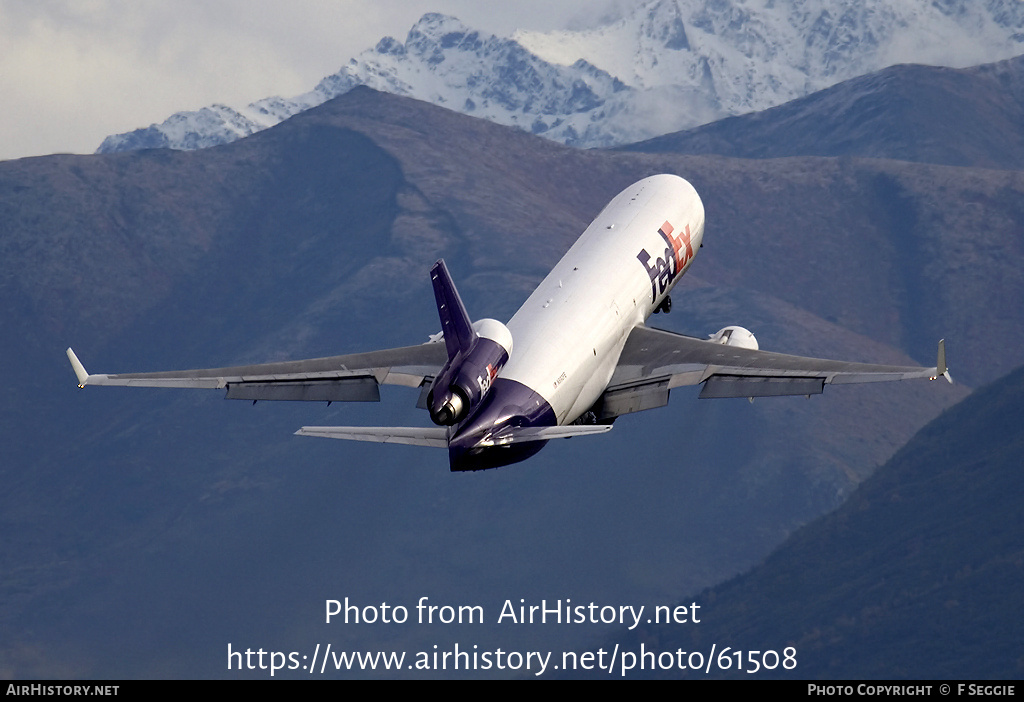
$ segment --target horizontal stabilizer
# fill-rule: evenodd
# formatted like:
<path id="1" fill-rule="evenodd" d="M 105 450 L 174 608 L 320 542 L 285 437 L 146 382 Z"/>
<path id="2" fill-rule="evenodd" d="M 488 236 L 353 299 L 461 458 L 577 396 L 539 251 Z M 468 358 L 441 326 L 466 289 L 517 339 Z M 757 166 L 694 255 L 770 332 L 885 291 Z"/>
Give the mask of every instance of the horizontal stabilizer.
<path id="1" fill-rule="evenodd" d="M 295 435 L 384 443 L 391 443 L 435 447 L 448 447 L 448 431 L 442 427 L 392 427 L 308 426 L 296 431 Z M 478 445 L 483 446 L 501 446 L 510 444 L 566 438 L 576 436 L 600 434 L 611 430 L 612 425 L 567 425 L 562 426 L 528 427 L 506 427 L 487 437 Z"/>
<path id="2" fill-rule="evenodd" d="M 509 444 L 536 441 L 544 441 L 577 436 L 601 434 L 611 430 L 613 426 L 609 425 L 573 425 L 515 428 L 511 427 L 505 428 L 487 437 L 481 442 L 480 446 L 500 446 Z"/>
<path id="3" fill-rule="evenodd" d="M 391 443 L 446 448 L 448 444 L 447 430 L 442 427 L 382 427 L 308 426 L 296 431 L 295 435 L 383 443 Z"/>

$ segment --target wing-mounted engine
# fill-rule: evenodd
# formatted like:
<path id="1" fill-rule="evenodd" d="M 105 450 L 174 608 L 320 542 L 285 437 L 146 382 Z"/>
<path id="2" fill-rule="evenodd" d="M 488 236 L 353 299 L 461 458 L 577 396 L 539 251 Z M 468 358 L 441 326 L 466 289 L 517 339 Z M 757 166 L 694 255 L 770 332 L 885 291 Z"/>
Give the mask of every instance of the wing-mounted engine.
<path id="1" fill-rule="evenodd" d="M 755 350 L 759 349 L 758 343 L 754 335 L 748 330 L 739 326 L 728 326 L 709 336 L 710 340 L 715 343 L 731 346 Z"/>
<path id="2" fill-rule="evenodd" d="M 448 360 L 434 381 L 427 398 L 427 405 L 432 421 L 437 425 L 451 426 L 466 418 L 484 398 L 512 352 L 512 335 L 505 325 L 494 319 L 484 319 L 472 324 L 443 260 L 439 260 L 430 272 L 448 356 Z"/>

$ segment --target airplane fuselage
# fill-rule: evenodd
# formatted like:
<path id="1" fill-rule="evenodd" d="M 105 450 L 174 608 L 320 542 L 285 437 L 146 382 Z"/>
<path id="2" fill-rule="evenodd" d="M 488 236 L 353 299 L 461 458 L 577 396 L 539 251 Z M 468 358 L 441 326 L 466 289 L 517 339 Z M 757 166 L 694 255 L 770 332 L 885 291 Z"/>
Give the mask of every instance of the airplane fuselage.
<path id="1" fill-rule="evenodd" d="M 631 330 L 655 311 L 688 268 L 701 244 L 704 227 L 704 207 L 695 189 L 685 180 L 675 175 L 656 175 L 635 183 L 615 197 L 594 220 L 507 324 L 515 344 L 512 353 L 482 404 L 453 430 L 449 442 L 452 470 L 477 470 L 520 461 L 542 449 L 544 442 L 501 444 L 501 430 L 506 427 L 570 425 L 592 408 L 606 388 Z"/>

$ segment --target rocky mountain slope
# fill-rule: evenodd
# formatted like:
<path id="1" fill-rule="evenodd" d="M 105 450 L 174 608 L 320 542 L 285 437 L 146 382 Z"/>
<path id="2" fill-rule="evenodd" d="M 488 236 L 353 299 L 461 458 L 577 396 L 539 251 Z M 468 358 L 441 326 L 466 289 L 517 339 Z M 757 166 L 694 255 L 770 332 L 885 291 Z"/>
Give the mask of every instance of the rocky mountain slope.
<path id="1" fill-rule="evenodd" d="M 730 118 L 687 131 L 670 134 L 621 148 L 643 152 L 708 153 L 745 158 L 768 158 L 801 155 L 870 157 L 974 167 L 1024 169 L 1024 56 L 966 69 L 902 65 L 850 80 L 772 109 Z"/>
<path id="2" fill-rule="evenodd" d="M 1015 498 L 1024 488 L 1019 458 L 1024 442 L 1020 418 L 1024 413 L 1024 369 L 1018 369 L 951 408 L 924 429 L 859 488 L 842 508 L 798 531 L 762 566 L 730 582 L 696 595 L 704 617 L 700 625 L 685 627 L 641 627 L 626 645 L 635 650 L 642 640 L 650 651 L 707 650 L 709 641 L 728 642 L 736 650 L 792 647 L 794 667 L 744 672 L 753 668 L 748 659 L 727 671 L 715 670 L 713 677 L 824 679 L 969 679 L 1018 680 L 1024 668 L 1018 645 L 1024 632 L 1024 615 L 1019 594 L 1024 581 L 1024 526 Z M 685 677 L 688 671 L 644 671 L 638 677 Z"/>

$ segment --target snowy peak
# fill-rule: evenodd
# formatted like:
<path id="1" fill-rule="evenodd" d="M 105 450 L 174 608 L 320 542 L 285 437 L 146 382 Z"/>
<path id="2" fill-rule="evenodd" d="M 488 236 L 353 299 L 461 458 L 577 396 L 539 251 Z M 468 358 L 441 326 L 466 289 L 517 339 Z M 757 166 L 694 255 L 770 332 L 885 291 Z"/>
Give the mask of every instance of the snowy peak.
<path id="1" fill-rule="evenodd" d="M 649 36 L 656 42 L 661 44 L 665 50 L 689 50 L 690 47 L 681 13 L 677 3 L 673 1 L 659 3 L 652 11 L 641 27 L 642 35 Z"/>
<path id="2" fill-rule="evenodd" d="M 155 147 L 192 148 L 194 143 L 222 143 L 252 133 L 362 85 L 394 94 L 412 97 L 571 144 L 609 145 L 629 135 L 612 136 L 608 128 L 597 126 L 607 102 L 626 89 L 621 82 L 584 60 L 575 60 L 569 66 L 555 65 L 536 57 L 515 41 L 469 28 L 454 17 L 433 13 L 424 15 L 412 28 L 403 43 L 392 37 L 384 37 L 372 48 L 349 61 L 340 71 L 323 79 L 312 92 L 291 100 L 272 98 L 254 103 L 219 122 L 202 112 L 180 113 L 159 125 L 106 139 L 99 152 Z"/>
<path id="3" fill-rule="evenodd" d="M 955 0 L 934 3 L 929 0 L 705 0 L 682 4 L 675 0 L 656 0 L 638 5 L 621 20 L 596 29 L 579 32 L 517 32 L 514 38 L 529 50 L 551 62 L 567 64 L 582 57 L 633 87 L 644 89 L 671 87 L 701 90 L 728 115 L 766 108 L 853 77 L 904 61 L 962 67 L 1008 58 L 1024 51 L 1024 4 L 1018 0 L 988 0 L 984 3 Z"/>
<path id="4" fill-rule="evenodd" d="M 435 65 L 444 61 L 444 50 L 454 48 L 465 50 L 478 51 L 482 44 L 480 33 L 471 29 L 454 17 L 436 13 L 427 13 L 409 31 L 404 44 L 393 37 L 386 36 L 380 40 L 372 51 L 377 54 L 403 57 L 410 53 Z M 359 61 L 352 59 L 350 65 L 357 65 Z"/>
<path id="5" fill-rule="evenodd" d="M 470 28 L 453 16 L 427 13 L 409 31 L 404 42 L 387 36 L 324 79 L 310 92 L 290 99 L 271 97 L 237 110 L 220 105 L 176 114 L 161 124 L 105 139 L 100 152 L 159 147 L 189 149 L 225 143 L 263 129 L 360 85 L 429 102 L 568 144 L 588 147 L 616 145 L 690 128 L 727 116 L 763 110 L 895 63 L 918 63 L 962 67 L 1007 59 L 1024 51 L 1024 3 L 1019 0 L 692 0 L 654 0 L 634 5 L 623 17 L 586 31 L 517 32 L 509 39 Z"/>
<path id="6" fill-rule="evenodd" d="M 318 90 L 334 96 L 361 84 L 385 91 L 421 99 L 477 116 L 541 133 L 564 126 L 567 117 L 594 109 L 623 87 L 609 75 L 584 62 L 569 66 L 552 65 L 533 55 L 513 40 L 473 30 L 454 18 L 438 14 L 427 14 L 412 28 L 403 44 L 390 37 L 383 39 L 372 52 L 364 52 L 336 74 L 324 80 Z M 572 142 L 573 138 L 567 129 L 558 139 Z"/>
<path id="7" fill-rule="evenodd" d="M 472 31 L 456 18 L 436 13 L 431 13 L 423 16 L 407 35 L 405 51 L 420 57 L 428 63 L 434 64 L 444 62 L 446 50 L 452 49 L 472 53 L 480 50 L 482 43 L 479 32 Z M 488 36 L 488 40 L 493 40 L 494 36 Z"/>
<path id="8" fill-rule="evenodd" d="M 542 33 L 519 30 L 512 37 L 530 51 L 550 62 L 563 65 L 571 65 L 582 59 L 608 72 L 632 87 L 645 88 L 659 83 L 672 84 L 674 80 L 651 80 L 658 73 L 659 57 L 663 52 L 687 51 L 691 48 L 682 13 L 675 0 L 660 0 L 643 8 L 637 8 L 629 15 L 602 27 L 583 31 L 557 31 Z"/>

